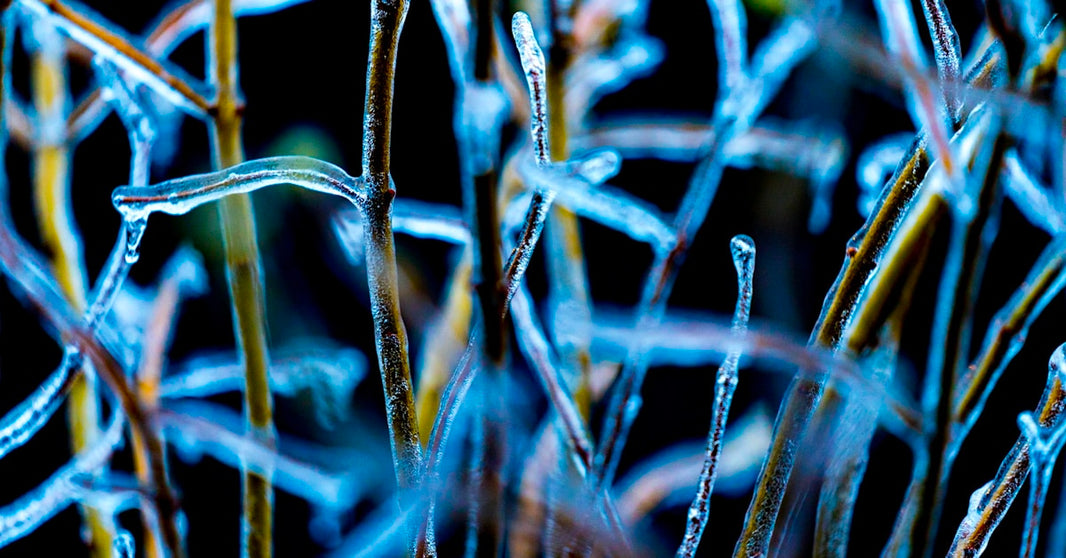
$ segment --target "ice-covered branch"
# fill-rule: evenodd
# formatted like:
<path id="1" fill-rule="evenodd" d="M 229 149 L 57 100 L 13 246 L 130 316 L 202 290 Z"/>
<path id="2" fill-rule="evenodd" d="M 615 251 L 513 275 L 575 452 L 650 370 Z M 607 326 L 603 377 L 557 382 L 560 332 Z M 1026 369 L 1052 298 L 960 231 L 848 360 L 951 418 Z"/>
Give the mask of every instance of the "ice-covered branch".
<path id="1" fill-rule="evenodd" d="M 95 53 L 108 59 L 138 80 L 150 86 L 166 99 L 199 118 L 205 118 L 211 107 L 205 85 L 186 75 L 182 70 L 150 55 L 119 31 L 101 23 L 104 19 L 89 13 L 86 8 L 63 3 L 58 0 L 19 0 L 19 5 L 35 15 L 53 20 L 58 27 L 72 39 L 86 46 Z"/>
<path id="2" fill-rule="evenodd" d="M 335 165 L 305 156 L 281 156 L 250 161 L 219 171 L 183 177 L 144 187 L 128 186 L 117 188 L 112 195 L 112 201 L 124 218 L 132 222 L 146 219 L 153 212 L 182 215 L 201 205 L 235 194 L 248 193 L 265 187 L 282 184 L 291 184 L 314 191 L 342 197 L 360 207 L 367 201 L 366 191 L 360 179 L 354 178 Z"/>
<path id="3" fill-rule="evenodd" d="M 737 371 L 741 352 L 731 351 L 717 371 L 710 432 L 707 437 L 704 463 L 699 478 L 697 492 L 689 508 L 685 534 L 676 554 L 677 556 L 690 558 L 695 555 L 709 518 L 710 500 L 719 471 L 719 460 L 724 442 L 725 427 L 738 379 Z M 755 242 L 745 234 L 733 237 L 730 247 L 738 283 L 738 293 L 731 330 L 740 335 L 747 329 L 750 314 L 755 258 Z"/>

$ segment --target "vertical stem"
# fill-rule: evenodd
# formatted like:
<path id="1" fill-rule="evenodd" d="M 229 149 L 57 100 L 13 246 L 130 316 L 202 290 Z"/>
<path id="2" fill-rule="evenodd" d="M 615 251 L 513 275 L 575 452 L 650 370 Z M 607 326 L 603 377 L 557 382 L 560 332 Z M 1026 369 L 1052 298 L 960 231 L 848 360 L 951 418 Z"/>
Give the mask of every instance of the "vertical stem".
<path id="1" fill-rule="evenodd" d="M 421 481 L 422 453 L 411 384 L 407 337 L 400 313 L 395 249 L 391 219 L 391 208 L 395 192 L 390 175 L 390 144 L 395 66 L 398 41 L 409 4 L 408 0 L 371 0 L 371 31 L 364 112 L 362 178 L 367 187 L 368 199 L 364 208 L 366 260 L 379 366 L 381 372 L 391 444 L 397 481 L 401 491 L 417 487 Z"/>
<path id="2" fill-rule="evenodd" d="M 548 263 L 551 270 L 552 290 L 557 301 L 556 310 L 565 309 L 569 316 L 567 320 L 590 321 L 588 283 L 579 222 L 576 214 L 567 208 L 558 205 L 553 207 L 546 238 L 550 256 Z M 569 156 L 569 125 L 564 101 L 566 90 L 565 76 L 574 55 L 571 51 L 573 41 L 561 19 L 568 16 L 556 0 L 552 0 L 549 20 L 552 38 L 547 69 L 547 94 L 549 107 L 551 160 L 564 162 Z M 564 353 L 580 373 L 574 392 L 583 415 L 588 419 L 589 408 L 588 385 L 591 363 L 590 342 L 587 333 L 566 343 L 570 345 Z"/>
<path id="3" fill-rule="evenodd" d="M 1000 135 L 995 139 L 994 150 L 978 199 L 978 210 L 972 220 L 962 223 L 958 217 L 952 225 L 952 242 L 938 296 L 937 316 L 944 316 L 935 322 L 926 382 L 923 406 L 926 413 L 929 462 L 918 497 L 917 513 L 911 533 L 912 540 L 911 549 L 915 556 L 931 556 L 936 539 L 940 515 L 954 458 L 954 451 L 961 443 L 962 439 L 952 439 L 954 435 L 966 435 L 959 430 L 953 431 L 952 408 L 958 383 L 969 354 L 972 317 L 987 255 L 998 227 L 1000 191 L 998 181 L 1003 154 L 1008 144 L 1005 136 Z"/>
<path id="4" fill-rule="evenodd" d="M 471 519 L 476 528 L 474 543 L 478 556 L 497 556 L 502 548 L 504 517 L 503 479 L 502 472 L 506 465 L 506 419 L 503 401 L 504 377 L 507 357 L 507 325 L 502 284 L 502 268 L 500 220 L 496 202 L 498 185 L 498 153 L 471 153 L 470 149 L 479 149 L 489 141 L 466 142 L 463 155 L 467 176 L 463 180 L 471 180 L 473 199 L 467 201 L 473 209 L 476 281 L 484 331 L 482 349 L 486 371 L 480 395 L 483 403 L 479 419 L 481 434 L 478 450 L 483 454 L 473 461 L 479 469 L 475 476 L 476 501 L 471 507 Z M 474 45 L 474 76 L 478 87 L 490 87 L 490 72 L 495 2 L 491 0 L 475 0 L 477 33 Z M 456 130 L 464 138 L 472 131 Z M 475 169 L 470 160 L 481 161 Z"/>
<path id="5" fill-rule="evenodd" d="M 219 205 L 227 264 L 227 273 L 235 320 L 235 332 L 245 370 L 245 416 L 249 434 L 268 447 L 274 446 L 276 436 L 272 416 L 272 399 L 267 372 L 268 354 L 262 278 L 252 203 L 249 194 L 227 196 Z M 236 23 L 230 0 L 215 0 L 209 35 L 209 72 L 217 93 L 216 104 L 211 113 L 213 118 L 211 127 L 214 165 L 218 169 L 239 164 L 244 158 L 241 136 L 241 117 L 243 106 L 238 94 L 237 47 Z M 255 558 L 271 557 L 272 507 L 271 471 L 245 469 L 243 485 L 244 508 L 242 550 L 243 555 Z"/>
<path id="6" fill-rule="evenodd" d="M 53 269 L 67 299 L 77 312 L 84 312 L 86 305 L 86 282 L 82 248 L 70 202 L 69 151 L 60 134 L 48 132 L 65 130 L 68 102 L 64 40 L 48 22 L 34 21 L 34 32 L 40 47 L 32 54 L 31 65 L 34 105 L 42 124 L 42 136 L 35 145 L 33 156 L 33 174 L 34 198 L 38 224 L 44 243 L 51 252 Z M 100 433 L 99 422 L 98 395 L 95 383 L 79 372 L 73 381 L 68 409 L 68 422 L 71 434 L 71 450 L 77 453 L 92 445 Z M 81 512 L 90 534 L 90 546 L 93 557 L 104 558 L 111 555 L 111 535 L 100 514 L 82 505 Z"/>

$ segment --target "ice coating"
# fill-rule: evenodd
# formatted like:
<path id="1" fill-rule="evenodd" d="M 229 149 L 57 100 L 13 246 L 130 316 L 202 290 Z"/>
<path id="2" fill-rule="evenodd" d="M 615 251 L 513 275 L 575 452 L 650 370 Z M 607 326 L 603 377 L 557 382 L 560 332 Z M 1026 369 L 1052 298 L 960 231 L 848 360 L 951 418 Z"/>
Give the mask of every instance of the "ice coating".
<path id="1" fill-rule="evenodd" d="M 512 19 L 512 32 L 529 90 L 531 114 L 530 132 L 534 148 L 535 160 L 539 166 L 550 163 L 550 153 L 548 127 L 548 109 L 547 102 L 545 59 L 533 31 L 529 16 L 523 12 L 516 12 Z"/>
<path id="2" fill-rule="evenodd" d="M 962 423 L 964 431 L 970 430 L 982 411 L 993 388 L 1007 366 L 1022 348 L 1029 328 L 1034 320 L 1066 284 L 1066 236 L 1059 235 L 1049 243 L 1031 269 L 1025 280 L 1008 301 L 994 316 L 972 367 L 960 381 L 960 396 L 955 403 L 955 417 Z"/>
<path id="3" fill-rule="evenodd" d="M 907 91 L 908 107 L 913 119 L 930 134 L 932 149 L 944 167 L 949 180 L 960 189 L 962 182 L 962 170 L 956 162 L 949 143 L 953 127 L 940 93 L 935 90 L 935 85 L 914 74 L 923 72 L 928 65 L 910 5 L 902 0 L 878 0 L 875 2 L 883 36 L 889 52 L 903 61 L 905 69 L 909 69 L 904 78 L 909 84 Z"/>
<path id="4" fill-rule="evenodd" d="M 715 46 L 717 58 L 722 62 L 719 67 L 719 87 L 732 91 L 738 91 L 744 87 L 748 78 L 747 59 L 747 28 L 746 11 L 739 0 L 707 0 L 714 26 Z"/>
<path id="5" fill-rule="evenodd" d="M 215 172 L 183 177 L 144 187 L 128 186 L 117 188 L 112 195 L 112 201 L 124 218 L 133 221 L 146 218 L 151 212 L 161 212 L 173 215 L 182 215 L 203 204 L 218 200 L 228 195 L 251 192 L 265 187 L 282 184 L 291 184 L 317 192 L 340 196 L 357 205 L 362 205 L 367 199 L 361 180 L 352 177 L 335 165 L 309 157 L 299 156 L 282 156 L 254 160 Z"/>
<path id="6" fill-rule="evenodd" d="M 1018 426 L 1029 443 L 1029 452 L 1031 463 L 1031 479 L 1025 526 L 1019 556 L 1023 558 L 1031 558 L 1035 556 L 1045 502 L 1053 470 L 1060 452 L 1066 439 L 1066 421 L 1058 420 L 1047 426 L 1040 424 L 1039 417 L 1029 410 L 1018 415 Z M 1062 386 L 1066 377 L 1066 345 L 1060 345 L 1054 352 L 1049 361 L 1048 390 L 1054 390 L 1054 383 Z"/>
<path id="7" fill-rule="evenodd" d="M 585 59 L 577 60 L 569 72 L 566 87 L 565 103 L 568 120 L 577 122 L 582 120 L 591 108 L 605 95 L 622 89 L 634 80 L 651 73 L 664 59 L 665 51 L 659 40 L 639 35 L 634 37 L 621 38 L 610 51 Z"/>
<path id="8" fill-rule="evenodd" d="M 32 491 L 25 494 L 13 502 L 0 508 L 0 548 L 5 546 L 29 534 L 44 522 L 74 502 L 78 496 L 79 490 L 74 482 L 77 477 L 97 470 L 110 459 L 111 454 L 122 445 L 124 418 L 121 412 L 114 411 L 109 425 L 96 442 L 82 453 L 76 456 L 47 480 Z"/>
<path id="9" fill-rule="evenodd" d="M 550 163 L 546 166 L 524 163 L 520 166 L 520 172 L 527 182 L 539 189 L 551 192 L 561 205 L 582 216 L 624 233 L 636 240 L 646 242 L 660 250 L 675 241 L 676 233 L 654 206 L 625 192 L 600 183 L 616 172 L 617 164 L 602 163 L 600 156 L 588 161 L 572 161 L 562 164 Z M 613 151 L 606 151 L 612 155 L 606 158 L 618 157 Z"/>
<path id="10" fill-rule="evenodd" d="M 64 354 L 62 361 L 55 371 L 37 388 L 31 396 L 6 413 L 0 421 L 0 458 L 27 442 L 47 421 L 61 404 L 75 372 L 83 360 L 76 350 L 68 349 Z"/>
<path id="11" fill-rule="evenodd" d="M 703 466 L 699 477 L 697 492 L 688 510 L 685 534 L 676 554 L 677 558 L 689 558 L 694 557 L 709 518 L 710 500 L 719 471 L 719 461 L 723 446 L 727 419 L 738 380 L 737 371 L 741 352 L 731 351 L 717 371 L 711 425 L 708 435 Z M 730 250 L 737 275 L 738 293 L 732 324 L 733 333 L 739 335 L 746 331 L 750 314 L 755 258 L 755 243 L 748 235 L 737 235 L 730 240 Z"/>
<path id="12" fill-rule="evenodd" d="M 113 558 L 135 558 L 136 554 L 134 540 L 131 534 L 127 531 L 123 529 L 118 529 L 112 543 L 112 554 Z"/>
<path id="13" fill-rule="evenodd" d="M 90 31 L 80 26 L 73 20 L 62 17 L 51 17 L 54 8 L 50 2 L 39 0 L 26 0 L 19 3 L 20 6 L 39 17 L 52 19 L 62 32 L 112 63 L 138 81 L 146 84 L 174 105 L 178 106 L 193 116 L 201 119 L 207 117 L 203 100 L 211 96 L 206 93 L 206 86 L 200 82 L 189 77 L 185 73 L 175 66 L 145 57 L 139 57 L 119 50 Z M 113 29 L 104 28 L 104 33 L 119 36 L 123 34 Z M 98 21 L 103 19 L 97 16 L 84 18 L 84 21 Z"/>
<path id="14" fill-rule="evenodd" d="M 335 348 L 324 342 L 305 342 L 297 346 L 272 352 L 273 360 L 270 367 L 271 388 L 277 394 L 292 397 L 307 389 L 312 395 L 316 417 L 321 425 L 328 428 L 343 420 L 347 415 L 352 392 L 365 375 L 367 367 L 366 358 L 355 349 Z M 163 378 L 159 386 L 159 395 L 164 398 L 206 397 L 229 391 L 240 391 L 244 389 L 244 368 L 233 355 L 226 353 L 201 355 L 183 363 L 178 369 Z"/>
<path id="15" fill-rule="evenodd" d="M 791 17 L 776 26 L 757 46 L 751 57 L 751 82 L 748 90 L 729 90 L 740 97 L 738 111 L 736 115 L 740 121 L 740 128 L 745 129 L 754 124 L 755 120 L 778 93 L 786 80 L 799 63 L 814 51 L 818 44 L 810 23 L 803 18 Z"/>
<path id="16" fill-rule="evenodd" d="M 1006 192 L 1014 204 L 1029 222 L 1055 236 L 1066 231 L 1066 219 L 1061 202 L 1056 202 L 1048 188 L 1040 183 L 1030 170 L 1026 169 L 1017 152 L 1012 150 L 1005 154 L 1002 178 Z"/>
<path id="17" fill-rule="evenodd" d="M 473 29 L 470 10 L 468 3 L 462 0 L 431 0 L 430 5 L 440 28 L 448 50 L 449 64 L 455 84 L 466 82 L 470 64 L 468 58 L 470 39 Z"/>
<path id="18" fill-rule="evenodd" d="M 499 149 L 500 133 L 510 109 L 510 105 L 504 92 L 498 84 L 476 81 L 461 84 L 461 105 L 456 118 L 456 134 L 466 156 L 465 168 L 471 176 L 481 174 L 492 168 Z"/>
<path id="19" fill-rule="evenodd" d="M 962 106 L 958 93 L 953 84 L 960 78 L 960 68 L 961 50 L 959 38 L 951 19 L 950 14 L 943 0 L 922 0 L 922 6 L 929 33 L 933 39 L 934 55 L 939 78 L 944 88 L 944 99 L 947 110 L 952 119 L 957 119 Z"/>
<path id="20" fill-rule="evenodd" d="M 318 505 L 335 508 L 343 508 L 351 505 L 363 486 L 354 476 L 346 472 L 332 472 L 319 465 L 303 462 L 280 453 L 243 434 L 243 422 L 239 416 L 227 409 L 205 403 L 186 403 L 179 406 L 168 407 L 160 411 L 159 421 L 168 435 L 168 439 L 186 460 L 197 460 L 204 453 L 234 468 L 246 466 L 254 470 L 271 471 L 274 486 Z"/>

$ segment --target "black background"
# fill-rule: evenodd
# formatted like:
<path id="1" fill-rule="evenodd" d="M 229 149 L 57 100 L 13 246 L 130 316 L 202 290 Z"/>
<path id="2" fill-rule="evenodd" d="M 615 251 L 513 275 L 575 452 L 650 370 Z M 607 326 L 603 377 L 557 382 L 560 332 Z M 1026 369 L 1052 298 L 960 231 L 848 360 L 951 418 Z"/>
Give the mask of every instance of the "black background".
<path id="1" fill-rule="evenodd" d="M 842 127 L 852 150 L 835 194 L 832 224 L 816 236 L 805 229 L 809 200 L 805 181 L 780 172 L 729 170 L 678 280 L 670 306 L 729 314 L 735 299 L 735 280 L 727 240 L 738 232 L 753 236 L 758 247 L 753 322 L 803 340 L 810 330 L 842 260 L 847 239 L 863 222 L 855 207 L 854 161 L 864 146 L 885 134 L 913 129 L 899 93 L 877 76 L 855 71 L 831 52 L 822 49 L 798 70 L 768 112 Z M 358 175 L 369 13 L 366 3 L 318 0 L 274 14 L 239 20 L 241 85 L 247 102 L 244 138 L 248 158 L 299 152 L 319 156 Z M 348 265 L 331 232 L 329 216 L 343 206 L 341 200 L 280 187 L 255 194 L 272 347 L 314 335 L 361 348 L 374 361 L 364 270 Z M 427 1 L 413 1 L 400 46 L 394 108 L 393 171 L 399 196 L 459 205 L 460 191 L 452 123 L 453 89 L 442 41 Z M 709 116 L 716 90 L 713 38 L 706 3 L 697 0 L 653 1 L 647 31 L 664 42 L 667 57 L 656 72 L 600 103 L 595 118 L 639 110 Z M 1057 297 L 1034 327 L 1027 344 L 1008 369 L 954 467 L 937 553 L 945 551 L 971 492 L 991 478 L 1018 433 L 1014 417 L 1036 404 L 1046 377 L 1046 360 L 1063 337 L 1058 327 L 1063 301 Z M 206 255 L 211 293 L 184 305 L 169 357 L 173 363 L 205 349 L 224 350 L 233 346 L 216 211 L 208 207 L 181 218 L 153 217 L 132 279 L 150 284 L 175 247 L 188 241 Z M 622 459 L 620 475 L 659 449 L 705 437 L 713 390 L 714 368 L 680 369 L 652 368 L 644 388 L 644 407 Z M 73 205 L 83 234 L 90 277 L 96 277 L 120 223 L 108 194 L 126 181 L 128 148 L 120 122 L 113 115 L 73 152 Z M 171 458 L 171 474 L 189 518 L 188 548 L 193 556 L 238 554 L 240 525 L 239 473 L 207 457 L 195 466 Z M 23 399 L 58 363 L 62 351 L 34 314 L 5 287 L 0 295 L 0 409 L 9 409 Z M 911 454 L 902 442 L 879 431 L 854 519 L 851 555 L 870 556 L 883 547 L 910 474 Z M 599 309 L 624 308 L 634 305 L 652 253 L 617 233 L 583 221 L 591 289 Z M 979 302 L 974 345 L 979 345 L 990 318 L 1020 282 L 1048 237 L 1026 223 L 1008 202 Z M 457 255 L 437 244 L 401 237 L 397 239 L 402 266 L 419 288 L 405 291 L 403 310 L 416 366 L 421 343 Z M 277 400 L 279 431 L 325 443 L 343 443 L 358 436 L 381 454 L 387 443 L 380 384 L 372 370 L 355 395 L 353 420 L 330 434 L 314 427 L 304 400 Z M 44 480 L 69 457 L 65 419 L 57 416 L 30 442 L 0 462 L 0 502 L 9 502 Z M 903 361 L 896 382 L 914 394 L 924 367 L 940 265 L 931 265 L 920 282 L 903 341 Z M 628 160 L 614 183 L 672 213 L 682 195 L 692 165 Z M 81 554 L 77 512 L 71 507 L 27 537 L 0 551 L 1 555 Z M 279 490 L 276 496 L 275 548 L 278 556 L 299 556 L 317 552 L 307 530 L 308 504 Z M 749 494 L 715 498 L 701 555 L 728 555 L 739 532 Z M 761 403 L 773 413 L 787 384 L 786 375 L 755 363 L 742 371 L 733 417 Z M 170 165 L 154 169 L 153 181 L 210 170 L 210 154 L 205 125 L 185 118 L 179 150 Z M 7 156 L 12 211 L 21 234 L 40 246 L 33 217 L 27 154 L 13 145 Z M 90 7 L 132 34 L 144 30 L 162 9 L 156 2 L 94 1 Z M 687 504 L 658 512 L 643 534 L 658 554 L 672 552 L 682 533 Z M 1012 554 L 1018 543 L 1023 512 L 1019 504 L 992 539 L 988 555 Z M 198 33 L 171 57 L 193 76 L 203 77 L 204 34 Z M 983 8 L 973 2 L 952 2 L 951 7 L 966 52 Z M 852 6 L 841 32 L 877 36 L 871 5 Z M 767 32 L 777 16 L 749 9 L 751 45 Z M 391 483 L 389 462 L 345 464 Z M 22 50 L 15 56 L 15 88 L 24 99 L 29 94 Z M 517 358 L 514 381 L 534 394 L 536 383 Z M 543 268 L 536 259 L 528 279 L 535 293 L 544 293 Z M 79 92 L 92 80 L 86 68 L 74 67 L 70 78 Z M 365 503 L 344 518 L 347 528 L 356 525 L 373 506 Z M 121 521 L 139 537 L 137 514 L 126 513 Z M 131 470 L 128 448 L 115 461 L 115 470 Z M 534 396 L 531 410 L 542 413 L 546 403 Z M 236 396 L 217 399 L 238 410 Z M 528 414 L 515 431 L 532 429 Z M 1053 510 L 1058 481 L 1050 491 Z M 942 246 L 931 261 L 942 262 Z M 807 542 L 794 541 L 801 555 Z"/>

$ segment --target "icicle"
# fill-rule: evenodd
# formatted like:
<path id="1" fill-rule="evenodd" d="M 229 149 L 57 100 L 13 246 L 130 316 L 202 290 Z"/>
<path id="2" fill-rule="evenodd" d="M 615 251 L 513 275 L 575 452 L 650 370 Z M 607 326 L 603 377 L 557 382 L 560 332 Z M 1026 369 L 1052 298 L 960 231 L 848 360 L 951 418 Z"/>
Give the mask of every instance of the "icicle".
<path id="1" fill-rule="evenodd" d="M 710 499 L 718 473 L 718 462 L 722 449 L 727 420 L 733 396 L 738 380 L 737 370 L 741 353 L 733 350 L 727 356 L 717 373 L 711 425 L 707 438 L 704 463 L 699 479 L 697 492 L 689 508 L 687 525 L 683 540 L 676 553 L 677 557 L 691 558 L 696 552 L 709 517 Z M 733 333 L 739 335 L 746 331 L 750 314 L 755 257 L 755 246 L 753 240 L 745 235 L 736 235 L 731 241 L 730 247 L 738 282 L 738 294 L 732 324 Z"/>

